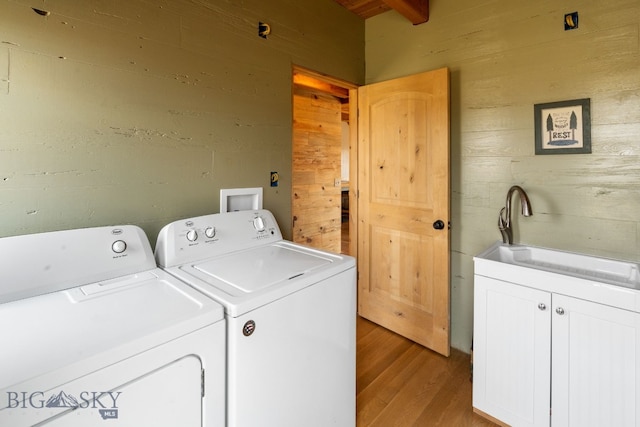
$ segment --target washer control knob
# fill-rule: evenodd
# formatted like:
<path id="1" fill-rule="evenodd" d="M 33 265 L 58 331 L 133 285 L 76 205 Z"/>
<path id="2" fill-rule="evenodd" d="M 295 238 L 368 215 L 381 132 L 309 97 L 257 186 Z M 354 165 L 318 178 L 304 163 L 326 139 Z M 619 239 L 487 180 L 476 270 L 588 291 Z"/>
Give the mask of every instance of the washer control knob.
<path id="1" fill-rule="evenodd" d="M 253 223 L 255 229 L 260 232 L 264 231 L 266 227 L 265 224 L 264 219 L 261 217 L 259 216 L 254 218 Z"/>
<path id="2" fill-rule="evenodd" d="M 113 252 L 118 254 L 122 253 L 126 250 L 127 246 L 125 241 L 121 240 L 117 240 L 112 243 L 112 247 L 111 247 Z"/>
<path id="3" fill-rule="evenodd" d="M 197 231 L 192 229 L 187 232 L 186 237 L 188 241 L 193 242 L 197 240 L 198 236 Z"/>
<path id="4" fill-rule="evenodd" d="M 205 234 L 207 238 L 211 238 L 215 237 L 216 233 L 216 231 L 215 227 L 209 227 L 205 229 Z"/>

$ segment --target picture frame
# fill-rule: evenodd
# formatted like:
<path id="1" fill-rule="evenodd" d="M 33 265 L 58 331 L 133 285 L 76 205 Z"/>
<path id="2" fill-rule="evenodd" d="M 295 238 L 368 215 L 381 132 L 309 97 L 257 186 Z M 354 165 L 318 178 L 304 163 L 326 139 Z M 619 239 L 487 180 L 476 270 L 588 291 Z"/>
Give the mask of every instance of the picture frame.
<path id="1" fill-rule="evenodd" d="M 538 104 L 534 104 L 535 148 L 535 155 L 564 154 L 591 154 L 590 117 L 590 98 L 580 99 Z"/>

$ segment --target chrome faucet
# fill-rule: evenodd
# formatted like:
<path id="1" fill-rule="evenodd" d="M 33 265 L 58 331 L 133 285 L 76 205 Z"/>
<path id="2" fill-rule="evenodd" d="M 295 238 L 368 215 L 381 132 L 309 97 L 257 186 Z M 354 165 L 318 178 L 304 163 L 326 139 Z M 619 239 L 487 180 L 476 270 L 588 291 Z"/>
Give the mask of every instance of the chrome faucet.
<path id="1" fill-rule="evenodd" d="M 502 235 L 503 243 L 506 243 L 510 245 L 513 243 L 513 233 L 511 227 L 511 200 L 514 192 L 518 192 L 520 198 L 522 215 L 526 217 L 533 215 L 531 204 L 525 191 L 520 186 L 514 185 L 509 190 L 506 197 L 506 205 L 501 210 L 499 215 L 498 226 Z"/>

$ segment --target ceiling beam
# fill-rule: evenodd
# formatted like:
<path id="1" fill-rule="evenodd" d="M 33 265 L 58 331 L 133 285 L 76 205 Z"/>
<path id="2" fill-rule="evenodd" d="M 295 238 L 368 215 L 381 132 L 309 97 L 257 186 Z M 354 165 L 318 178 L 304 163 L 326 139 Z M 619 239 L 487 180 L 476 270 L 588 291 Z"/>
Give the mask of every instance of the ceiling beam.
<path id="1" fill-rule="evenodd" d="M 415 25 L 427 22 L 429 18 L 429 4 L 428 0 L 383 0 L 387 5 L 394 9 L 410 21 Z"/>
<path id="2" fill-rule="evenodd" d="M 381 0 L 335 0 L 349 10 L 364 19 L 367 19 L 392 9 L 386 4 Z"/>

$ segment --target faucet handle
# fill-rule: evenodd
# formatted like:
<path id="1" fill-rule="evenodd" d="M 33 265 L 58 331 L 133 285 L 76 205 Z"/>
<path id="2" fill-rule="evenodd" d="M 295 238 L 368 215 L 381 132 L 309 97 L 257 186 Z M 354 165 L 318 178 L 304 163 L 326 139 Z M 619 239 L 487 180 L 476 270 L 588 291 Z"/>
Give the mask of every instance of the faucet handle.
<path id="1" fill-rule="evenodd" d="M 504 207 L 500 210 L 499 214 L 498 225 L 500 229 L 503 229 L 507 227 L 506 222 L 504 218 L 504 215 L 505 207 Z"/>
<path id="2" fill-rule="evenodd" d="M 507 244 L 512 244 L 512 231 L 508 222 L 508 218 L 506 221 L 504 218 L 505 207 L 503 207 L 500 212 L 499 216 L 498 223 L 499 230 L 502 236 L 503 242 Z"/>

